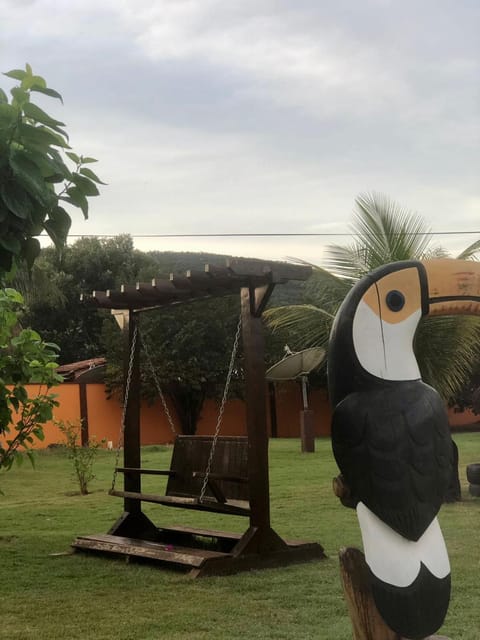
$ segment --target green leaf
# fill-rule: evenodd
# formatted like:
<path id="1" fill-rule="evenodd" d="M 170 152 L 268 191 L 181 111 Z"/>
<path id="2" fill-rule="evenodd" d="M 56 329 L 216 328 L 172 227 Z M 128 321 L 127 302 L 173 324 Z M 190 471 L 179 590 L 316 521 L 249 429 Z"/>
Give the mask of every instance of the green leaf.
<path id="1" fill-rule="evenodd" d="M 24 220 L 28 219 L 32 210 L 32 203 L 27 193 L 17 182 L 7 181 L 0 184 L 0 195 L 8 209 L 16 216 Z"/>
<path id="2" fill-rule="evenodd" d="M 8 103 L 8 98 L 5 92 L 0 88 L 0 103 Z"/>
<path id="3" fill-rule="evenodd" d="M 22 304 L 24 303 L 24 299 L 21 293 L 15 289 L 9 287 L 5 289 L 4 288 L 4 293 L 10 301 L 16 304 Z"/>
<path id="4" fill-rule="evenodd" d="M 18 239 L 11 235 L 2 235 L 0 238 L 0 245 L 5 249 L 11 253 L 16 255 L 20 254 L 21 249 L 21 245 Z"/>
<path id="5" fill-rule="evenodd" d="M 81 163 L 84 164 L 94 163 L 98 162 L 98 160 L 94 158 L 81 156 Z"/>
<path id="6" fill-rule="evenodd" d="M 63 99 L 60 93 L 50 88 L 42 86 L 38 83 L 31 86 L 30 89 L 31 92 L 36 92 L 58 99 L 63 103 Z"/>
<path id="7" fill-rule="evenodd" d="M 85 196 L 95 196 L 99 195 L 98 189 L 92 181 L 85 177 L 81 175 L 77 174 L 73 174 L 72 179 L 74 183 L 80 190 Z"/>
<path id="8" fill-rule="evenodd" d="M 66 141 L 63 136 L 42 126 L 43 127 L 37 127 L 41 130 L 50 134 L 50 136 L 56 141 L 51 143 L 54 145 L 67 149 L 71 148 L 70 147 L 69 145 Z"/>
<path id="9" fill-rule="evenodd" d="M 103 185 L 106 185 L 107 183 L 101 181 L 98 177 L 91 169 L 82 167 L 80 170 L 80 173 L 88 178 L 93 181 Z"/>
<path id="10" fill-rule="evenodd" d="M 23 122 L 19 125 L 18 129 L 20 137 L 20 141 L 28 148 L 33 148 L 41 153 L 48 153 L 50 145 L 59 146 L 65 146 L 65 144 L 59 145 L 58 140 L 59 136 L 43 126 L 36 127 Z"/>
<path id="11" fill-rule="evenodd" d="M 46 184 L 40 170 L 37 166 L 28 156 L 23 150 L 17 150 L 11 153 L 10 161 L 10 165 L 13 171 L 14 175 L 23 187 L 36 199 L 40 202 L 40 204 L 46 207 L 50 206 L 52 201 L 52 191 Z"/>
<path id="12" fill-rule="evenodd" d="M 23 80 L 27 74 L 27 72 L 21 69 L 15 69 L 4 73 L 2 74 L 10 78 L 18 80 Z"/>
<path id="13" fill-rule="evenodd" d="M 42 153 L 36 150 L 30 151 L 29 156 L 39 168 L 45 180 L 49 182 L 59 182 L 62 180 L 71 180 L 72 175 L 70 171 L 63 161 L 61 155 L 53 148 L 49 148 L 48 154 Z"/>
<path id="14" fill-rule="evenodd" d="M 26 90 L 30 90 L 32 86 L 37 85 L 46 88 L 46 83 L 43 77 L 39 76 L 33 74 L 31 67 L 27 63 L 26 68 L 27 74 L 21 83 L 21 87 Z"/>
<path id="15" fill-rule="evenodd" d="M 86 197 L 82 191 L 76 186 L 71 188 L 67 189 L 67 193 L 70 199 L 70 202 L 75 206 L 79 207 L 82 211 L 85 219 L 88 219 L 88 202 Z"/>
<path id="16" fill-rule="evenodd" d="M 65 176 L 64 175 L 59 173 L 55 173 L 45 177 L 45 181 L 51 183 L 60 183 L 64 181 L 65 180 Z"/>
<path id="17" fill-rule="evenodd" d="M 13 97 L 12 103 L 22 107 L 29 101 L 29 95 L 26 91 L 19 87 L 13 87 L 10 92 Z"/>
<path id="18" fill-rule="evenodd" d="M 14 255 L 9 251 L 0 246 L 0 269 L 5 272 L 9 272 L 12 268 Z"/>
<path id="19" fill-rule="evenodd" d="M 37 238 L 27 238 L 24 242 L 22 247 L 21 254 L 25 260 L 27 264 L 28 269 L 31 269 L 35 260 L 39 255 L 41 251 L 40 243 Z"/>
<path id="20" fill-rule="evenodd" d="M 14 107 L 8 104 L 0 102 L 0 129 L 4 129 L 9 128 L 15 124 L 17 120 L 18 114 L 18 110 Z"/>
<path id="21" fill-rule="evenodd" d="M 57 248 L 62 248 L 66 241 L 71 224 L 71 219 L 68 213 L 61 207 L 56 207 L 51 213 L 49 218 L 45 221 L 44 226 L 45 229 Z"/>
<path id="22" fill-rule="evenodd" d="M 79 164 L 81 163 L 80 158 L 78 155 L 73 152 L 65 152 L 66 154 L 74 163 Z"/>
<path id="23" fill-rule="evenodd" d="M 29 102 L 30 103 L 25 104 L 23 109 L 26 116 L 53 129 L 68 139 L 68 135 L 60 127 L 66 125 L 62 122 L 52 118 L 45 112 L 33 103 Z"/>

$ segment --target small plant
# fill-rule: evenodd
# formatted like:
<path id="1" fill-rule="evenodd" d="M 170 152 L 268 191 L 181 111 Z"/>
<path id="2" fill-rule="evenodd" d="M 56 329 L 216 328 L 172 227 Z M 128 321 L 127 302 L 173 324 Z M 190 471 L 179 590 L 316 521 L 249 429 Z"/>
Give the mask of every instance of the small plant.
<path id="1" fill-rule="evenodd" d="M 89 483 L 96 477 L 93 471 L 93 466 L 98 449 L 105 441 L 103 440 L 99 442 L 92 437 L 84 447 L 79 442 L 80 424 L 73 424 L 69 422 L 57 421 L 56 423 L 59 429 L 64 435 L 69 458 L 73 463 L 75 476 L 79 482 L 80 494 L 85 495 L 89 494 L 88 487 Z"/>

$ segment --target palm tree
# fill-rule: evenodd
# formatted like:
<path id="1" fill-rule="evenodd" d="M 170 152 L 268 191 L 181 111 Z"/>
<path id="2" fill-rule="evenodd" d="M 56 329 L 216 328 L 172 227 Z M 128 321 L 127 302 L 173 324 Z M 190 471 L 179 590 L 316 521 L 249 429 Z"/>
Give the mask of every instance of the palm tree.
<path id="1" fill-rule="evenodd" d="M 447 251 L 431 246 L 431 233 L 421 216 L 405 209 L 384 195 L 375 193 L 358 195 L 352 230 L 355 240 L 350 246 L 330 246 L 323 268 L 313 265 L 314 273 L 306 287 L 306 304 L 274 308 L 265 313 L 266 320 L 271 329 L 287 329 L 292 331 L 297 338 L 297 348 L 327 345 L 332 321 L 339 306 L 351 286 L 363 276 L 381 265 L 396 261 L 448 257 Z M 472 317 L 435 317 L 422 320 L 416 335 L 414 347 L 423 379 L 436 388 L 445 399 L 453 397 L 468 379 L 473 367 L 480 357 L 480 319 Z M 457 259 L 475 259 L 480 250 L 480 241 L 476 241 L 464 250 Z"/>

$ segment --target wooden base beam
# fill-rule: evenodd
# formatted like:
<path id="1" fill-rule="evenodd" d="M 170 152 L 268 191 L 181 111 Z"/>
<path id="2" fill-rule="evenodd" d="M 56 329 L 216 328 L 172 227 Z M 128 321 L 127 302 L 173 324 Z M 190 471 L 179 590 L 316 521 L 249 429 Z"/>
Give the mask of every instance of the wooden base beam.
<path id="1" fill-rule="evenodd" d="M 193 578 L 217 575 L 228 575 L 247 570 L 276 567 L 326 558 L 322 547 L 317 543 L 301 541 L 283 541 L 273 530 L 270 536 L 260 536 L 259 532 L 250 528 L 243 535 L 234 533 L 186 527 L 171 527 L 156 530 L 156 535 L 153 539 L 149 530 L 149 540 L 119 533 L 99 534 L 78 537 L 72 544 L 74 550 L 161 563 L 162 566 L 182 567 L 189 571 L 189 576 Z"/>

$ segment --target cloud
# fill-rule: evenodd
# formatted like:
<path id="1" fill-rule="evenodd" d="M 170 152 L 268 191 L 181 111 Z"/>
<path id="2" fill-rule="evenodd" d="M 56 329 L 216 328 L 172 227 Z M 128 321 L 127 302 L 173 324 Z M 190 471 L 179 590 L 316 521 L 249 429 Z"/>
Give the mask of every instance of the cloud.
<path id="1" fill-rule="evenodd" d="M 109 184 L 92 206 L 92 220 L 86 225 L 103 233 L 118 231 L 142 232 L 270 230 L 293 231 L 346 230 L 356 193 L 370 189 L 383 191 L 426 216 L 433 228 L 468 227 L 477 223 L 480 205 L 478 188 L 479 146 L 478 83 L 480 55 L 476 26 L 480 17 L 480 5 L 472 0 L 405 0 L 400 3 L 387 0 L 229 0 L 89 0 L 18 2 L 0 2 L 2 21 L 0 49 L 5 70 L 28 61 L 65 97 L 65 106 L 52 105 L 54 115 L 67 122 L 75 148 L 99 158 L 98 172 Z M 87 227 L 76 219 L 75 231 Z"/>

